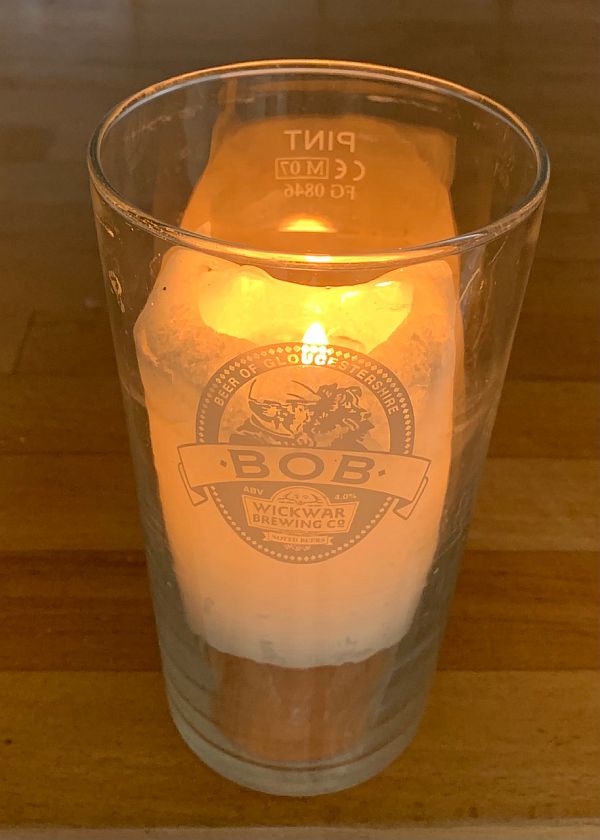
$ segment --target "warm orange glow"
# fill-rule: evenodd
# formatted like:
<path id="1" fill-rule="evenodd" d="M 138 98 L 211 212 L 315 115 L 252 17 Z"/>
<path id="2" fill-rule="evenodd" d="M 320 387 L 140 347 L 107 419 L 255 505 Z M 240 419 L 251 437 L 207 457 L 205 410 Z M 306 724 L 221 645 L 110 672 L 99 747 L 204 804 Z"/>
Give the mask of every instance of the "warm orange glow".
<path id="1" fill-rule="evenodd" d="M 286 218 L 280 226 L 280 230 L 286 232 L 333 232 L 334 228 L 325 220 L 318 217 L 298 215 Z"/>

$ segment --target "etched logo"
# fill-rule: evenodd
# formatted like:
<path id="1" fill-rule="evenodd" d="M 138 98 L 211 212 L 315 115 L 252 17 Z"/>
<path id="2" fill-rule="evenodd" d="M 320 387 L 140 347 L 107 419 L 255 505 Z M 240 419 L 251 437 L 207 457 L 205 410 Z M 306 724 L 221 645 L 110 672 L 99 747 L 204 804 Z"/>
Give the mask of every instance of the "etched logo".
<path id="1" fill-rule="evenodd" d="M 426 486 L 430 460 L 414 455 L 414 415 L 407 391 L 392 371 L 367 355 L 334 345 L 321 348 L 324 353 L 307 355 L 305 346 L 298 344 L 275 344 L 242 353 L 215 372 L 200 398 L 197 415 L 196 441 L 179 447 L 180 471 L 193 503 L 198 506 L 211 498 L 231 528 L 255 549 L 284 562 L 311 563 L 325 560 L 357 544 L 378 524 L 389 509 L 404 519 L 409 517 Z"/>

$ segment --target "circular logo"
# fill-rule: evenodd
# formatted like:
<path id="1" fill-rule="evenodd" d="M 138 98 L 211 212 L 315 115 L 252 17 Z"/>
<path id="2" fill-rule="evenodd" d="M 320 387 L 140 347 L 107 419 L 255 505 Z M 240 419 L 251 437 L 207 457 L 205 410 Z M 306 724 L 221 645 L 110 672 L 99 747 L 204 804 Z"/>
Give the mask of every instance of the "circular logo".
<path id="1" fill-rule="evenodd" d="M 337 345 L 307 351 L 306 345 L 281 343 L 255 348 L 235 357 L 215 372 L 202 394 L 197 411 L 196 442 L 179 447 L 182 475 L 195 504 L 212 500 L 230 527 L 253 548 L 282 562 L 316 563 L 340 554 L 360 541 L 374 528 L 390 508 L 406 519 L 427 483 L 428 460 L 413 455 L 414 415 L 407 391 L 391 370 L 367 355 Z"/>

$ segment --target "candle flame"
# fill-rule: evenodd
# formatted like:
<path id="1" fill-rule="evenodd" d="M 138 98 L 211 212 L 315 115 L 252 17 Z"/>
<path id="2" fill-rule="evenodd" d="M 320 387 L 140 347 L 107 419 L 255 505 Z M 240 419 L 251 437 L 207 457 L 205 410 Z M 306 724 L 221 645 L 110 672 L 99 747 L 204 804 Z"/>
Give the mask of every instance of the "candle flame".
<path id="1" fill-rule="evenodd" d="M 328 344 L 328 337 L 322 325 L 318 322 L 313 322 L 304 333 L 301 355 L 303 365 L 309 365 L 324 366 L 330 363 L 329 360 L 334 351 Z"/>
<path id="2" fill-rule="evenodd" d="M 322 325 L 318 322 L 314 322 L 307 329 L 303 337 L 303 345 L 324 346 L 328 344 L 328 337 Z"/>

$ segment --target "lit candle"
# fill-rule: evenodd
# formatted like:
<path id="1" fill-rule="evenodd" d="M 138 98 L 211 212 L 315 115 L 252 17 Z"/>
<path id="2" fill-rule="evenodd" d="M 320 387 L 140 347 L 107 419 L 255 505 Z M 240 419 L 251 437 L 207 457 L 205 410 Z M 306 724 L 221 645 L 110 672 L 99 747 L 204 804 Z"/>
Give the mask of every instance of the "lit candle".
<path id="1" fill-rule="evenodd" d="M 256 267 L 239 265 L 176 246 L 165 255 L 160 273 L 134 329 L 165 525 L 189 626 L 214 649 L 217 667 L 226 672 L 226 655 L 270 668 L 307 671 L 368 663 L 367 670 L 378 672 L 379 654 L 399 641 L 411 625 L 436 549 L 450 465 L 454 382 L 457 351 L 457 299 L 453 272 L 446 261 L 430 262 L 390 271 L 365 283 L 329 286 L 285 282 Z M 327 231 L 327 220 L 295 215 L 285 220 L 285 231 Z"/>
<path id="2" fill-rule="evenodd" d="M 455 295 L 452 274 L 444 263 L 397 270 L 359 287 L 318 288 L 284 283 L 259 270 L 233 266 L 208 269 L 204 257 L 178 249 L 170 254 L 135 330 L 166 528 L 191 627 L 219 650 L 261 662 L 300 667 L 358 661 L 398 641 L 408 629 L 436 547 L 449 466 L 453 392 Z"/>

